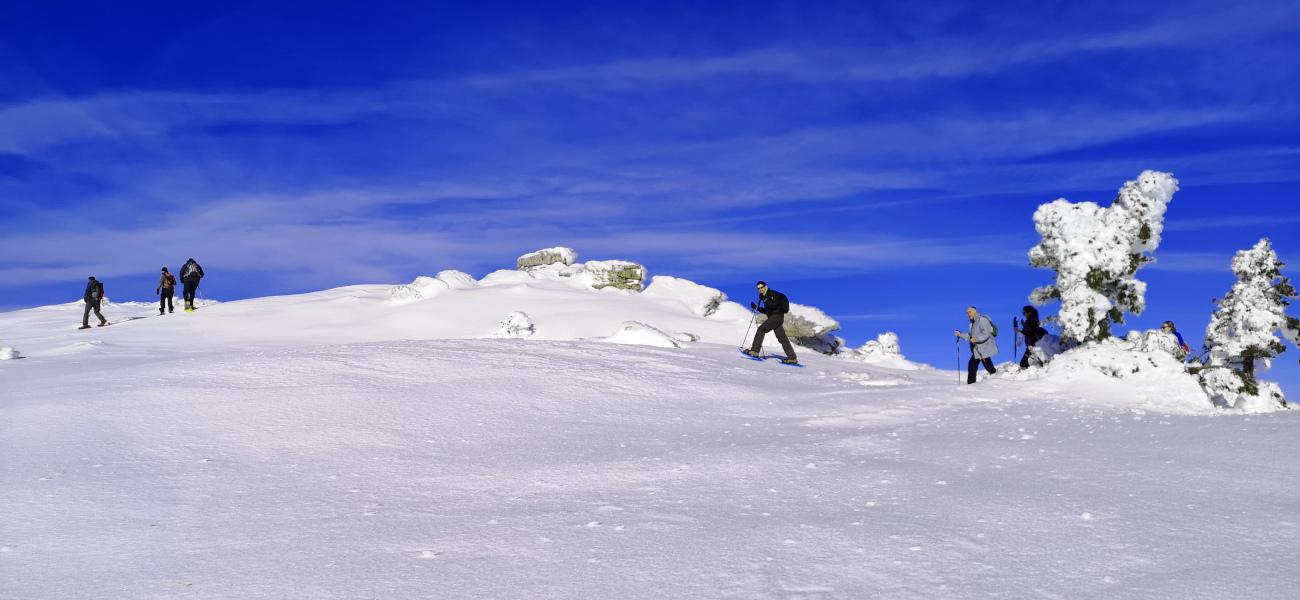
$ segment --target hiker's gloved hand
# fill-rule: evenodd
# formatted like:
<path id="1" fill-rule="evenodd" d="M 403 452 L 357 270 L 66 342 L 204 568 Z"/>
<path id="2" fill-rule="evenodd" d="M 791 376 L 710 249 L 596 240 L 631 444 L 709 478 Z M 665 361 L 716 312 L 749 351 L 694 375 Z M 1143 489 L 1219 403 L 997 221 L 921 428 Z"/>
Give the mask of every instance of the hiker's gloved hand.
<path id="1" fill-rule="evenodd" d="M 750 305 L 752 310 L 756 310 L 758 309 L 758 305 L 754 302 L 751 302 Z"/>

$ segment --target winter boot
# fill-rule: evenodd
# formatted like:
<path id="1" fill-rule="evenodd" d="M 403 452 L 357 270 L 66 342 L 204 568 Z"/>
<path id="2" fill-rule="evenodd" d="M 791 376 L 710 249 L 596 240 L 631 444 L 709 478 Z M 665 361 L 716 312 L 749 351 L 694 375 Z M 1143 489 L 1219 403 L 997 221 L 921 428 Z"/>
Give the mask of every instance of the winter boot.
<path id="1" fill-rule="evenodd" d="M 798 364 L 798 363 L 797 359 L 791 358 L 785 358 L 780 361 L 784 364 L 791 365 Z"/>
<path id="2" fill-rule="evenodd" d="M 88 325 L 84 325 L 78 328 L 80 330 L 88 329 L 92 328 Z"/>
<path id="3" fill-rule="evenodd" d="M 751 349 L 742 349 L 742 353 L 752 357 L 756 357 L 756 358 L 761 356 L 759 352 L 754 351 Z"/>

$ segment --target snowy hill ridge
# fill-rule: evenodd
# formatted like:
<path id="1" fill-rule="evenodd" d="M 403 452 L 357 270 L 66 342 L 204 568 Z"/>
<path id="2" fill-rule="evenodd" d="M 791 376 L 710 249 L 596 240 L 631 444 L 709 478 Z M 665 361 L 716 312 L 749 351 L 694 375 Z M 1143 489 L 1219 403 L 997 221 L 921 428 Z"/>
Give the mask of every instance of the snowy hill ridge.
<path id="1" fill-rule="evenodd" d="M 448 270 L 401 285 L 353 285 L 317 292 L 201 305 L 198 313 L 157 316 L 151 303 L 125 302 L 107 306 L 112 327 L 84 332 L 75 331 L 81 303 L 71 303 L 0 314 L 0 331 L 5 332 L 6 357 L 24 356 L 36 360 L 126 347 L 159 353 L 275 349 L 310 346 L 421 340 L 513 339 L 631 344 L 683 350 L 696 345 L 741 346 L 747 330 L 752 332 L 750 311 L 718 290 L 677 277 L 656 274 L 644 288 L 609 286 L 608 265 L 632 265 L 644 277 L 644 267 L 627 261 L 577 262 L 577 253 L 570 248 L 551 248 L 522 256 L 517 269 L 497 270 L 478 280 L 464 272 Z M 1214 414 L 1221 412 L 1166 350 L 1118 340 L 1086 350 L 1077 350 L 1043 368 L 1020 371 L 1008 363 L 992 379 L 1014 381 L 1025 392 L 1098 404 L 1179 414 Z M 844 349 L 842 340 L 831 335 L 839 324 L 817 308 L 793 304 L 787 327 L 794 339 L 833 356 L 820 357 L 805 346 L 802 361 L 862 362 L 890 369 L 943 373 L 903 358 L 898 337 L 887 332 L 857 349 Z M 1274 404 L 1242 407 L 1247 413 L 1278 410 Z M 768 340 L 770 350 L 777 351 L 774 338 Z"/>

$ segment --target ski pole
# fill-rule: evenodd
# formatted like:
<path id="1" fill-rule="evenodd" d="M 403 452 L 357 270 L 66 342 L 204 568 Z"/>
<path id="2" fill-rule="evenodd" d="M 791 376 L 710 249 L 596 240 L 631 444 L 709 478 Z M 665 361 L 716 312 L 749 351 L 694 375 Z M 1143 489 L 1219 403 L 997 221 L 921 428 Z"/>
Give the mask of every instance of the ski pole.
<path id="1" fill-rule="evenodd" d="M 756 318 L 757 313 L 751 307 L 751 318 L 744 337 L 742 340 L 742 345 L 738 348 L 743 351 L 745 342 L 748 340 L 749 332 L 751 330 Z"/>

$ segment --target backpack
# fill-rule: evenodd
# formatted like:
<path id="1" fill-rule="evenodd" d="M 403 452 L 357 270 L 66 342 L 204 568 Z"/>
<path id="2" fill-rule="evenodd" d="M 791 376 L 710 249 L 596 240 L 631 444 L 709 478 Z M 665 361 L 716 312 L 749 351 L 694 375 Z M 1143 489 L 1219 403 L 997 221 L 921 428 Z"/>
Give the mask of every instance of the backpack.
<path id="1" fill-rule="evenodd" d="M 999 331 L 998 327 L 995 322 L 993 322 L 990 318 L 990 323 L 992 327 L 992 335 L 993 337 L 997 337 L 999 335 Z"/>
<path id="2" fill-rule="evenodd" d="M 96 287 L 98 295 L 97 299 L 102 300 L 105 296 L 105 291 L 104 285 L 102 281 L 96 280 Z"/>

